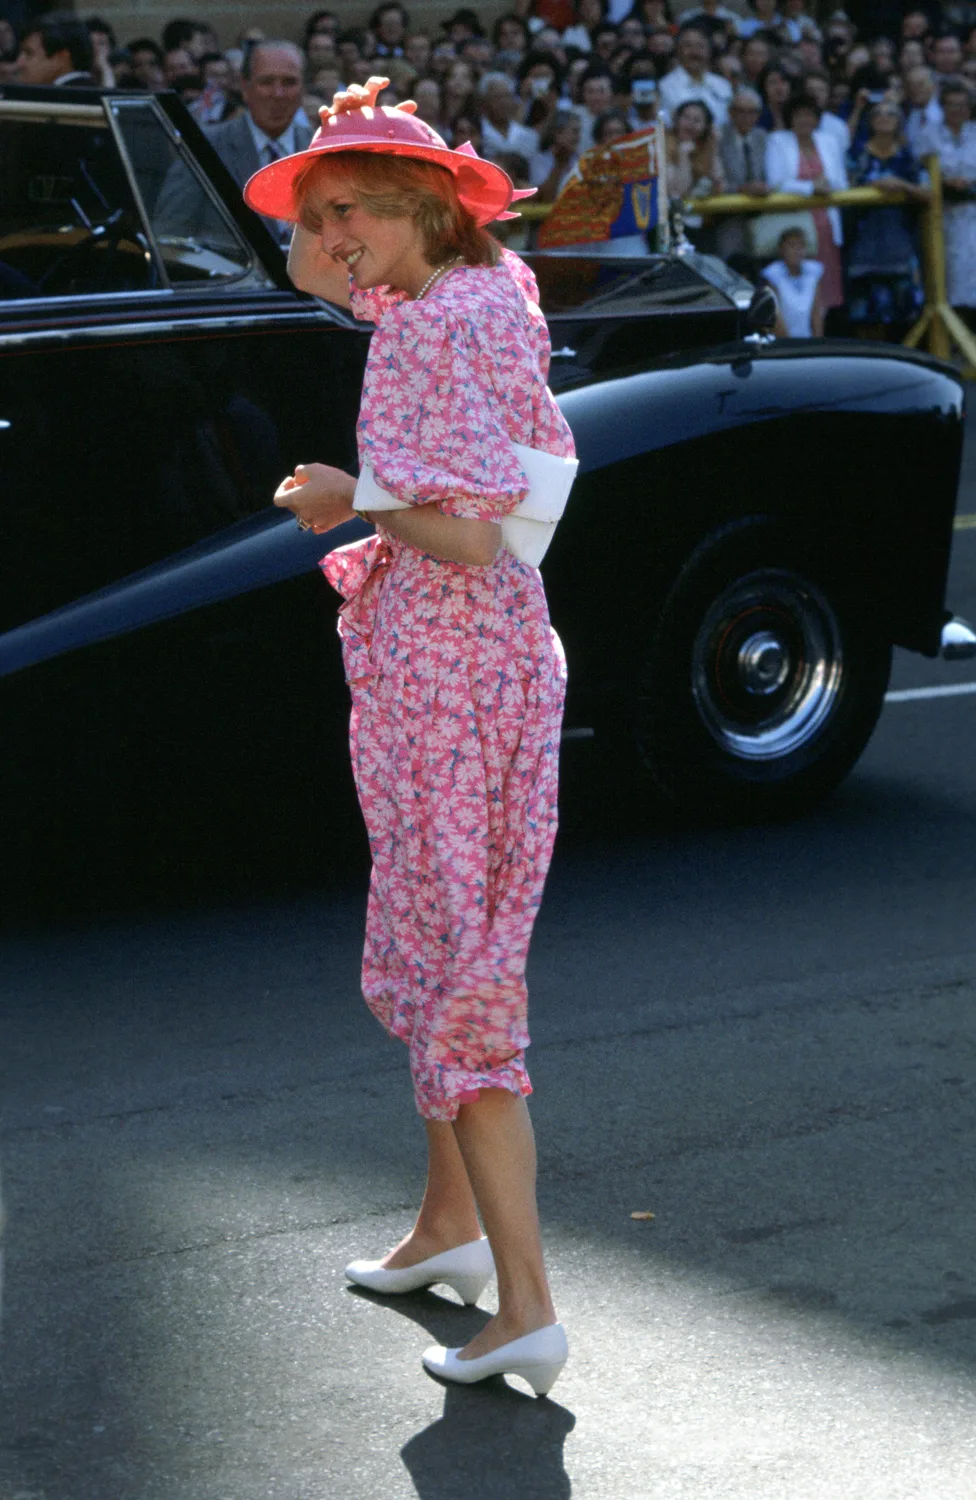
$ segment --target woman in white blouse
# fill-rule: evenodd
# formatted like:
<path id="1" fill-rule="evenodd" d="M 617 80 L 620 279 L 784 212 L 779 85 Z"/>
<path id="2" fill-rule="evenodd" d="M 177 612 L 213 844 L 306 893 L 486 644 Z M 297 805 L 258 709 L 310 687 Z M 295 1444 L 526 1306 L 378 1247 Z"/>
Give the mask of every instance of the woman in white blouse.
<path id="1" fill-rule="evenodd" d="M 815 100 L 804 94 L 787 103 L 784 114 L 788 129 L 769 134 L 766 151 L 766 178 L 771 190 L 808 196 L 848 188 L 848 179 L 843 155 L 838 142 L 831 134 L 820 129 L 821 110 Z M 840 248 L 843 239 L 840 214 L 836 208 L 812 211 L 817 238 L 817 258 L 824 266 L 821 292 L 824 308 L 841 306 L 844 300 Z"/>

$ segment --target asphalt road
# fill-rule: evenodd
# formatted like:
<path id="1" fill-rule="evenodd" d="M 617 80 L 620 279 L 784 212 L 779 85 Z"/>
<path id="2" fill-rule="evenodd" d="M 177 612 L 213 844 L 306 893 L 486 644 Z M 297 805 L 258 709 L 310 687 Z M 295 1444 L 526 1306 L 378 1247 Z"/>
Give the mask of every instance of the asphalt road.
<path id="1" fill-rule="evenodd" d="M 10 939 L 3 950 L 2 1155 L 8 1222 L 2 1321 L 0 1500 L 615 1500 L 973 1500 L 976 1495 L 976 763 L 976 695 L 892 701 L 858 770 L 820 814 L 784 828 L 681 833 L 583 820 L 562 836 L 531 961 L 534 1112 L 540 1147 L 541 1201 L 557 1302 L 572 1339 L 571 1361 L 551 1400 L 537 1403 L 515 1384 L 447 1391 L 422 1374 L 418 1356 L 428 1341 L 463 1342 L 484 1317 L 432 1292 L 386 1304 L 342 1285 L 346 1259 L 380 1252 L 404 1231 L 422 1184 L 422 1147 L 400 1049 L 381 1035 L 356 995 L 363 894 L 358 884 L 284 904 L 175 915 Z M 949 603 L 976 621 L 976 527 L 958 531 Z M 892 690 L 976 680 L 976 662 L 953 667 L 900 657 Z M 976 515 L 976 442 L 960 510 Z"/>

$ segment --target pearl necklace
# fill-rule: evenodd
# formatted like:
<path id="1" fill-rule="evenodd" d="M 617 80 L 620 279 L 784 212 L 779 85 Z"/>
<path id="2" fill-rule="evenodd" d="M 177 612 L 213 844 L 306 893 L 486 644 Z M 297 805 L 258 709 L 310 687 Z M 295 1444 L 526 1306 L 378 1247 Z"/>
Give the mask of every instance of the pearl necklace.
<path id="1" fill-rule="evenodd" d="M 429 289 L 438 278 L 452 268 L 462 262 L 463 257 L 457 255 L 454 259 L 435 269 L 422 286 L 414 300 L 421 300 Z"/>

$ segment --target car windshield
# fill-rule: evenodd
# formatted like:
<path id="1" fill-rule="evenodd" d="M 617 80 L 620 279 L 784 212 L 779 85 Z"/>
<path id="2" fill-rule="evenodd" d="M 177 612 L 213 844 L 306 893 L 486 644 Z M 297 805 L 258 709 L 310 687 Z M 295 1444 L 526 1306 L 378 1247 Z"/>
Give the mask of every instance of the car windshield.
<path id="1" fill-rule="evenodd" d="M 652 256 L 642 259 L 540 253 L 523 256 L 539 282 L 541 307 L 549 315 L 618 315 L 672 312 L 678 307 L 693 306 L 696 310 L 729 309 L 728 297 L 683 260 L 674 257 Z"/>

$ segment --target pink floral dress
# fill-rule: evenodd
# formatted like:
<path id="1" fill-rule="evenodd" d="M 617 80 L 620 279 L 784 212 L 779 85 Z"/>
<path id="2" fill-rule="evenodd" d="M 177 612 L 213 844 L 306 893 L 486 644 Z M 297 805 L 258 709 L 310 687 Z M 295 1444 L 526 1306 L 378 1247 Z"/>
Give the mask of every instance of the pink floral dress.
<path id="1" fill-rule="evenodd" d="M 352 704 L 350 735 L 353 769 L 373 855 L 362 978 L 365 1001 L 384 1028 L 407 1043 L 418 1110 L 427 1119 L 449 1120 L 483 1087 L 531 1093 L 523 1053 L 529 1042 L 524 966 L 556 832 L 558 753 L 565 684 L 562 650 L 551 628 L 540 574 L 502 549 L 490 567 L 463 566 L 436 559 L 382 531 L 332 553 L 321 564 L 328 579 L 345 598 L 338 623 Z M 377 323 L 366 370 L 358 428 L 360 462 L 370 464 L 379 485 L 407 504 L 433 503 L 450 515 L 497 520 L 513 510 L 528 490 L 512 442 L 571 457 L 573 438 L 546 385 L 550 344 L 531 272 L 506 251 L 496 268 L 459 267 L 441 277 L 424 299 L 415 302 L 387 292 L 353 293 L 353 312 Z"/>

